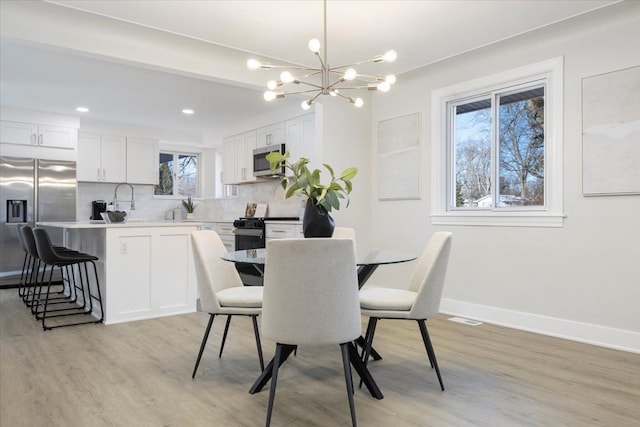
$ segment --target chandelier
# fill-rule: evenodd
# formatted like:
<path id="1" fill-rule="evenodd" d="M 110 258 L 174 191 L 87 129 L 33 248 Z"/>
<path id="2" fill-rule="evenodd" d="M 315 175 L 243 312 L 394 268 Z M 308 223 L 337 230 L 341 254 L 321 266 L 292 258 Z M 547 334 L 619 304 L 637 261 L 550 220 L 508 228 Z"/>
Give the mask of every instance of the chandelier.
<path id="1" fill-rule="evenodd" d="M 301 108 L 307 111 L 320 95 L 328 95 L 341 97 L 347 100 L 359 108 L 364 106 L 363 98 L 346 95 L 343 91 L 366 89 L 383 92 L 388 92 L 396 80 L 395 75 L 391 74 L 384 76 L 359 74 L 354 67 L 366 63 L 394 62 L 398 56 L 394 50 L 390 50 L 373 58 L 335 67 L 330 67 L 327 60 L 327 25 L 326 0 L 323 1 L 324 22 L 324 50 L 321 51 L 321 43 L 317 38 L 309 41 L 308 46 L 311 51 L 319 60 L 320 67 L 274 65 L 253 59 L 247 60 L 247 66 L 249 70 L 266 69 L 287 69 L 281 72 L 279 80 L 270 80 L 267 84 L 268 89 L 264 94 L 264 100 L 269 101 L 291 95 L 309 94 L 309 98 L 301 102 Z M 285 86 L 291 89 L 292 85 L 305 85 L 295 90 L 286 90 Z M 296 70 L 303 75 L 295 76 L 290 70 Z M 363 82 L 359 85 L 355 82 Z"/>

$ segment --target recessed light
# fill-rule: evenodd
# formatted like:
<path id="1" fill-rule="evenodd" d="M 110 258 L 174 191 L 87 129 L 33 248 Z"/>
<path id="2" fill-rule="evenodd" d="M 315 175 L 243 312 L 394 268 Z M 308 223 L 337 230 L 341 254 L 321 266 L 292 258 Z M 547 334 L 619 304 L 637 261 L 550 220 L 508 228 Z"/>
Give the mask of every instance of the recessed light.
<path id="1" fill-rule="evenodd" d="M 183 108 L 182 113 L 186 115 L 190 115 L 194 114 L 194 110 L 190 109 L 184 109 Z"/>
<path id="2" fill-rule="evenodd" d="M 89 112 L 89 109 L 87 107 L 83 107 L 81 106 L 76 108 L 76 111 L 84 113 Z"/>

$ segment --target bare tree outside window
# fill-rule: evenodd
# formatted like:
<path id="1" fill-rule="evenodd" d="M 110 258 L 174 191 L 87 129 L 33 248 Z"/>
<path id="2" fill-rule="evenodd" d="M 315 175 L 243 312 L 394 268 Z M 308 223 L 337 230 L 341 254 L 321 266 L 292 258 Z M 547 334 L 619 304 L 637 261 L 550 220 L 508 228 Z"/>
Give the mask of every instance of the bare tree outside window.
<path id="1" fill-rule="evenodd" d="M 452 152 L 454 157 L 453 163 L 455 184 L 453 205 L 457 208 L 494 208 L 497 202 L 497 208 L 524 206 L 545 206 L 544 185 L 545 148 L 544 139 L 544 87 L 541 86 L 458 104 L 451 109 L 453 124 Z M 494 119 L 499 123 L 494 130 L 493 123 Z M 497 170 L 492 169 L 496 164 Z"/>
<path id="2" fill-rule="evenodd" d="M 198 154 L 189 154 L 169 152 L 161 152 L 159 158 L 159 167 L 158 182 L 154 188 L 154 195 L 171 196 L 179 196 L 184 197 L 188 196 L 199 197 L 198 176 Z"/>

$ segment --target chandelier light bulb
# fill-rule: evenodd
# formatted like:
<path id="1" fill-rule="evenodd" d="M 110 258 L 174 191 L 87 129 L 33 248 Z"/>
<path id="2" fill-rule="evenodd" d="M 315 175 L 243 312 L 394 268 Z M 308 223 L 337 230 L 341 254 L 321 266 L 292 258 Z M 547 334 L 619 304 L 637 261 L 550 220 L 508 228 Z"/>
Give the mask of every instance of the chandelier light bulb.
<path id="1" fill-rule="evenodd" d="M 349 98 L 350 102 L 352 102 L 356 108 L 361 108 L 364 104 L 364 103 L 363 99 L 358 97 L 359 98 Z"/>
<path id="2" fill-rule="evenodd" d="M 320 50 L 321 45 L 319 40 L 314 38 L 315 39 L 311 39 L 308 44 L 309 49 L 315 54 L 318 54 Z"/>
<path id="3" fill-rule="evenodd" d="M 396 83 L 396 76 L 392 74 L 385 76 L 385 81 L 391 85 Z"/>
<path id="4" fill-rule="evenodd" d="M 350 81 L 355 79 L 357 75 L 357 71 L 353 68 L 348 68 L 347 70 L 346 68 L 344 75 L 344 79 Z"/>
<path id="5" fill-rule="evenodd" d="M 329 94 L 334 97 L 338 96 L 339 92 L 339 90 L 335 89 L 333 89 L 329 91 Z"/>
<path id="6" fill-rule="evenodd" d="M 379 83 L 378 83 L 376 87 L 378 91 L 384 92 L 388 92 L 390 90 L 391 86 L 388 82 L 384 81 Z"/>
<path id="7" fill-rule="evenodd" d="M 311 103 L 307 100 L 303 101 L 302 100 L 301 107 L 304 111 L 305 109 L 305 111 L 310 109 L 311 105 Z"/>
<path id="8" fill-rule="evenodd" d="M 278 83 L 274 80 L 271 80 L 267 82 L 267 88 L 272 91 L 276 89 L 278 87 Z"/>
<path id="9" fill-rule="evenodd" d="M 382 60 L 385 62 L 394 62 L 397 58 L 397 54 L 395 50 L 389 50 L 382 56 Z"/>
<path id="10" fill-rule="evenodd" d="M 265 91 L 263 96 L 265 101 L 273 101 L 276 97 L 276 93 L 270 90 L 269 91 Z"/>
<path id="11" fill-rule="evenodd" d="M 292 74 L 288 71 L 284 71 L 280 74 L 280 78 L 283 83 L 292 83 L 295 79 Z"/>
<path id="12" fill-rule="evenodd" d="M 252 58 L 253 59 L 249 59 L 246 64 L 248 69 L 251 70 L 256 70 L 260 68 L 261 68 L 262 65 L 261 62 L 257 60 Z"/>

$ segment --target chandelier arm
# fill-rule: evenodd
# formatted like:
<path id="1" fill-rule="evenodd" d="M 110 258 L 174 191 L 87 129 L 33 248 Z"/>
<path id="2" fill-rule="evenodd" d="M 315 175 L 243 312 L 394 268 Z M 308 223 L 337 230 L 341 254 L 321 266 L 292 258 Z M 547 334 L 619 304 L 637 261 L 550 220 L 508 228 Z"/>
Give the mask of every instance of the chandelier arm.
<path id="1" fill-rule="evenodd" d="M 303 94 L 308 93 L 315 92 L 319 90 L 317 89 L 310 89 L 306 90 L 297 91 L 289 92 L 282 92 L 282 95 L 286 96 L 291 95 Z"/>
<path id="2" fill-rule="evenodd" d="M 323 87 L 320 85 L 319 85 L 312 83 L 299 80 L 297 81 L 299 82 L 295 84 L 302 84 L 316 88 L 321 90 Z"/>

